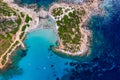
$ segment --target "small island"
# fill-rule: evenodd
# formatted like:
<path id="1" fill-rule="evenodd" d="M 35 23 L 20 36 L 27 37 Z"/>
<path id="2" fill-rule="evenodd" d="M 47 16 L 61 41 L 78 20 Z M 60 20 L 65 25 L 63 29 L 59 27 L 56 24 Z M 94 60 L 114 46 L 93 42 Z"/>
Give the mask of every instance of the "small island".
<path id="1" fill-rule="evenodd" d="M 55 21 L 56 31 L 54 32 L 57 32 L 59 38 L 57 42 L 57 46 L 55 47 L 53 47 L 53 51 L 57 52 L 61 52 L 65 55 L 76 56 L 85 56 L 89 55 L 90 51 L 90 41 L 92 36 L 92 32 L 89 29 L 87 25 L 87 23 L 93 14 L 94 15 L 98 14 L 104 11 L 100 8 L 100 5 L 102 1 L 96 0 L 85 0 L 80 4 L 76 4 L 70 3 L 72 4 L 62 3 L 54 3 L 50 8 L 48 11 L 41 9 L 40 11 L 36 12 L 35 9 L 31 9 L 26 7 L 26 6 L 21 7 L 14 3 L 14 0 L 0 0 L 0 69 L 5 69 L 9 66 L 8 65 L 12 63 L 10 57 L 14 52 L 17 48 L 21 46 L 24 50 L 25 49 L 25 45 L 24 45 L 23 41 L 27 33 L 28 32 L 35 29 L 39 28 L 39 25 L 43 25 L 44 26 L 46 22 L 44 19 L 49 16 L 50 17 Z"/>

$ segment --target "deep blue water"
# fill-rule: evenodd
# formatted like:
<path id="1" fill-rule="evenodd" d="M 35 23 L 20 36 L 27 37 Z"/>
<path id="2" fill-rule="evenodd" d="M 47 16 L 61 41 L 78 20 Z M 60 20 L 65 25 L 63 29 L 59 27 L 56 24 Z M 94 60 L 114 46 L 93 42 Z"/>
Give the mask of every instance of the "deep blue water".
<path id="1" fill-rule="evenodd" d="M 57 37 L 53 31 L 48 29 L 46 30 L 39 30 L 32 32 L 28 34 L 25 40 L 25 43 L 27 47 L 26 51 L 19 50 L 12 58 L 13 58 L 14 62 L 7 71 L 1 73 L 0 75 L 2 76 L 1 80 L 120 80 L 120 32 L 120 4 L 119 0 L 105 0 L 104 7 L 106 14 L 105 16 L 98 15 L 91 18 L 89 22 L 89 27 L 92 31 L 93 35 L 91 43 L 91 56 L 90 54 L 91 59 L 89 60 L 85 60 L 81 62 L 71 60 L 60 57 L 54 54 L 49 48 L 50 45 L 55 45 L 55 41 L 57 40 Z M 34 4 L 34 0 L 22 0 L 25 1 L 33 1 Z M 47 1 L 49 0 L 44 0 Z"/>
<path id="2" fill-rule="evenodd" d="M 56 1 L 58 0 L 14 0 L 16 3 L 24 5 L 26 4 L 30 5 L 31 4 L 37 4 L 39 8 L 40 7 L 44 7 L 48 9 L 51 4 Z"/>
<path id="3" fill-rule="evenodd" d="M 71 71 L 72 74 L 65 74 L 68 76 L 64 76 L 63 74 L 63 78 L 67 77 L 67 79 L 61 79 L 64 80 L 120 80 L 120 43 L 120 13 L 120 4 L 119 0 L 111 0 L 110 5 L 108 5 L 104 6 L 104 7 L 107 12 L 106 11 L 106 16 L 102 16 L 98 15 L 99 16 L 93 16 L 90 21 L 89 23 L 89 27 L 92 31 L 93 32 L 93 36 L 91 48 L 92 52 L 91 55 L 93 58 L 89 61 L 83 61 L 82 63 L 76 62 L 76 64 L 72 70 Z M 68 78 L 72 78 L 73 79 L 68 79 Z"/>

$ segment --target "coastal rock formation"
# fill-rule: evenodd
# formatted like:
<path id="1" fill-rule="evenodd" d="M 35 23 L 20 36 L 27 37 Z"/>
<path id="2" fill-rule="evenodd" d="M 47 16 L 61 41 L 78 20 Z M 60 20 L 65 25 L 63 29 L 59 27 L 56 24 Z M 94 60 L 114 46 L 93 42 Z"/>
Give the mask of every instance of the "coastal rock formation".
<path id="1" fill-rule="evenodd" d="M 0 11 L 3 13 L 0 13 L 0 42 L 3 44 L 0 44 L 0 67 L 1 69 L 6 68 L 7 65 L 12 62 L 10 59 L 10 57 L 17 47 L 21 46 L 25 48 L 24 44 L 22 42 L 26 35 L 26 33 L 32 30 L 39 28 L 40 25 L 40 27 L 51 28 L 48 26 L 55 26 L 52 24 L 55 24 L 56 28 L 57 29 L 55 29 L 57 33 L 59 38 L 58 42 L 58 46 L 53 48 L 54 51 L 57 52 L 61 52 L 68 55 L 73 56 L 85 56 L 89 54 L 90 52 L 90 48 L 91 32 L 86 25 L 87 25 L 87 22 L 92 15 L 99 14 L 99 12 L 102 12 L 102 10 L 100 7 L 100 5 L 101 1 L 97 0 L 90 0 L 84 1 L 80 4 L 73 4 L 59 3 L 55 3 L 50 7 L 49 11 L 45 11 L 44 9 L 39 9 L 41 10 L 36 12 L 33 8 L 31 9 L 24 6 L 25 7 L 21 7 L 16 4 L 15 4 L 13 0 L 2 0 L 4 1 L 0 2 Z M 5 44 L 6 42 L 7 44 L 7 45 Z"/>
<path id="2" fill-rule="evenodd" d="M 80 4 L 67 4 L 65 3 L 55 4 L 51 7 L 49 11 L 51 12 L 51 14 L 56 22 L 56 27 L 58 31 L 59 40 L 58 42 L 58 46 L 53 48 L 53 49 L 55 52 L 59 52 L 72 56 L 84 56 L 89 54 L 90 52 L 90 46 L 91 34 L 92 34 L 91 32 L 86 25 L 87 25 L 87 23 L 93 14 L 94 15 L 98 14 L 103 11 L 102 10 L 100 7 L 100 5 L 101 1 L 97 0 L 88 0 L 84 1 Z"/>

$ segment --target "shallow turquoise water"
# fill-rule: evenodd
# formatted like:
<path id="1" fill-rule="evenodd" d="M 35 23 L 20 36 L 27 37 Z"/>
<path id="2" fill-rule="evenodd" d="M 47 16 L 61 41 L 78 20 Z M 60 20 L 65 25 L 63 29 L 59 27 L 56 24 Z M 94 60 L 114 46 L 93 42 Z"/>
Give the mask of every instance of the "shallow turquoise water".
<path id="1" fill-rule="evenodd" d="M 74 61 L 67 59 L 62 58 L 54 54 L 49 48 L 50 45 L 55 45 L 55 41 L 57 40 L 57 37 L 55 33 L 50 29 L 39 30 L 32 32 L 28 34 L 25 40 L 25 43 L 27 47 L 27 51 L 18 51 L 14 57 L 14 62 L 7 71 L 1 74 L 1 71 L 0 74 L 3 78 L 4 79 L 0 78 L 0 80 L 120 80 L 120 53 L 120 44 L 119 46 L 120 40 L 120 13 L 120 4 L 119 0 L 104 0 L 108 3 L 103 5 L 105 6 L 104 7 L 106 11 L 107 11 L 106 16 L 102 16 L 98 15 L 91 18 L 89 22 L 89 27 L 91 31 L 92 29 L 93 35 L 92 33 L 91 53 L 92 59 L 91 59 L 87 61 L 79 61 L 81 62 Z M 36 0 L 39 1 L 43 1 L 41 0 Z"/>
<path id="2" fill-rule="evenodd" d="M 61 77 L 63 73 L 67 72 L 63 69 L 67 68 L 71 68 L 70 67 L 69 65 L 65 65 L 66 62 L 70 62 L 72 60 L 65 59 L 60 57 L 56 55 L 51 51 L 49 49 L 50 45 L 55 45 L 56 39 L 57 41 L 57 37 L 56 34 L 52 31 L 54 30 L 49 29 L 46 29 L 42 30 L 37 30 L 28 34 L 25 40 L 25 43 L 28 49 L 26 53 L 28 54 L 23 58 L 22 59 L 19 63 L 19 67 L 24 70 L 21 71 L 23 71 L 21 75 L 15 76 L 14 76 L 9 80 L 55 80 L 57 76 L 58 77 Z"/>

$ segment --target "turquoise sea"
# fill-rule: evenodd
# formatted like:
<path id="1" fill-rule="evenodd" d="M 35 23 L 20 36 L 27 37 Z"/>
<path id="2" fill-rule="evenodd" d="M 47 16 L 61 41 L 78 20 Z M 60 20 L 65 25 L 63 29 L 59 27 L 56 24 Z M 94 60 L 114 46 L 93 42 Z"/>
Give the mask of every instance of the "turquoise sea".
<path id="1" fill-rule="evenodd" d="M 52 29 L 38 29 L 38 30 L 28 33 L 26 38 L 24 42 L 26 44 L 27 50 L 25 51 L 20 51 L 20 50 L 15 54 L 20 54 L 13 57 L 13 58 L 15 61 L 14 63 L 8 71 L 4 72 L 3 79 L 15 80 L 56 80 L 56 78 L 62 77 L 62 73 L 68 73 L 66 72 L 67 68 L 70 68 L 69 64 L 72 60 L 67 59 L 63 58 L 60 57 L 56 55 L 50 50 L 50 46 L 53 45 L 55 45 L 55 43 L 57 39 L 57 37 L 55 33 Z M 16 61 L 16 58 L 20 58 L 18 59 L 20 60 L 18 64 L 15 63 Z M 21 60 L 20 59 L 21 56 L 24 56 Z M 23 55 L 27 54 L 26 55 L 26 56 Z M 17 66 L 19 67 L 16 67 Z"/>
<path id="2" fill-rule="evenodd" d="M 66 68 L 68 67 L 70 67 L 65 65 L 65 61 L 66 62 L 72 61 L 71 60 L 60 58 L 62 57 L 57 56 L 50 50 L 48 49 L 50 49 L 50 45 L 55 45 L 56 39 L 57 41 L 57 37 L 56 34 L 52 31 L 54 30 L 49 29 L 46 29 L 42 30 L 37 30 L 28 34 L 25 41 L 26 47 L 29 49 L 26 52 L 27 55 L 23 58 L 22 59 L 19 63 L 19 67 L 23 70 L 22 74 L 20 76 L 16 76 L 9 80 L 41 80 L 39 79 L 44 80 L 53 80 L 51 79 L 55 80 L 57 76 L 55 75 L 61 76 L 59 77 L 63 76 L 61 74 L 65 72 L 64 70 L 65 66 Z"/>
<path id="3" fill-rule="evenodd" d="M 58 37 L 52 29 L 44 29 L 36 30 L 32 32 L 28 33 L 24 41 L 26 45 L 27 50 L 18 49 L 16 53 L 11 57 L 13 61 L 13 65 L 12 63 L 9 68 L 5 71 L 0 71 L 0 80 L 120 80 L 120 30 L 120 4 L 119 0 L 104 0 L 103 7 L 106 12 L 105 16 L 97 15 L 92 17 L 88 23 L 88 26 L 92 32 L 92 39 L 90 49 L 91 47 L 91 54 L 88 58 L 90 59 L 88 60 L 86 59 L 81 61 L 77 61 L 70 59 L 63 58 L 59 56 L 56 55 L 50 48 L 51 45 L 55 45 L 55 43 Z M 46 2 L 47 3 L 47 1 L 51 3 L 54 2 L 51 0 L 17 0 L 22 3 L 27 4 L 31 4 L 27 2 L 31 2 L 40 3 Z M 48 3 L 47 5 L 48 7 L 50 5 Z M 46 5 L 42 4 L 45 6 L 46 6 Z"/>

